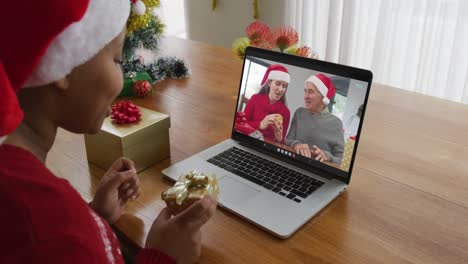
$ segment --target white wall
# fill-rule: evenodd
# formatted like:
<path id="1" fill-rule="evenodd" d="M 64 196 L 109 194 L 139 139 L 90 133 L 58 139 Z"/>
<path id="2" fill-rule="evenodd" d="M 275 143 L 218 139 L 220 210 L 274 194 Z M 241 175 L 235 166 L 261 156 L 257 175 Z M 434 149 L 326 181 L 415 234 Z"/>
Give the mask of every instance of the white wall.
<path id="1" fill-rule="evenodd" d="M 184 13 L 184 5 L 183 0 L 161 0 L 160 8 L 156 9 L 157 12 L 162 20 L 166 26 L 165 31 L 165 35 L 172 35 L 184 38 L 186 37 L 186 33 Z"/>
<path id="2" fill-rule="evenodd" d="M 245 28 L 254 21 L 253 14 L 253 0 L 217 0 L 217 7 L 213 12 L 211 9 L 212 0 L 184 0 L 185 10 L 187 37 L 190 39 L 204 42 L 219 46 L 231 48 L 233 41 L 237 38 L 245 36 Z M 285 24 L 283 10 L 285 5 L 283 0 L 258 0 L 259 8 L 259 19 L 273 27 Z"/>

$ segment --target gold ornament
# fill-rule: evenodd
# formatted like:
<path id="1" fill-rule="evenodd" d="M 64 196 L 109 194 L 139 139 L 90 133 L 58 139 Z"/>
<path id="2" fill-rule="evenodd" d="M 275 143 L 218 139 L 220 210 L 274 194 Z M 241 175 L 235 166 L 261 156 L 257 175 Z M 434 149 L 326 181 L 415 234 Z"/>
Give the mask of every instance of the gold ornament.
<path id="1" fill-rule="evenodd" d="M 253 15 L 254 19 L 259 19 L 259 13 L 258 4 L 258 0 L 254 0 L 253 3 L 253 11 L 254 9 L 253 13 L 254 11 Z"/>
<path id="2" fill-rule="evenodd" d="M 212 10 L 213 12 L 216 8 L 217 4 L 217 0 L 212 0 Z"/>
<path id="3" fill-rule="evenodd" d="M 252 4 L 253 6 L 253 18 L 255 19 L 259 19 L 259 13 L 258 4 L 258 0 L 254 0 Z M 217 0 L 212 0 L 211 6 L 211 10 L 214 11 L 216 9 L 217 5 Z"/>
<path id="4" fill-rule="evenodd" d="M 127 23 L 127 34 L 131 34 L 135 31 L 148 27 L 151 20 L 153 16 L 151 13 L 147 12 L 145 14 L 140 16 L 132 13 Z"/>
<path id="5" fill-rule="evenodd" d="M 147 7 L 159 7 L 160 5 L 160 1 L 158 0 L 142 0 L 146 6 Z"/>
<path id="6" fill-rule="evenodd" d="M 160 0 L 141 0 L 144 4 L 146 8 L 146 12 L 142 15 L 138 15 L 132 12 L 128 20 L 127 25 L 127 35 L 129 35 L 135 31 L 140 30 L 146 28 L 150 25 L 150 23 L 153 18 L 153 14 L 154 9 L 160 6 Z"/>

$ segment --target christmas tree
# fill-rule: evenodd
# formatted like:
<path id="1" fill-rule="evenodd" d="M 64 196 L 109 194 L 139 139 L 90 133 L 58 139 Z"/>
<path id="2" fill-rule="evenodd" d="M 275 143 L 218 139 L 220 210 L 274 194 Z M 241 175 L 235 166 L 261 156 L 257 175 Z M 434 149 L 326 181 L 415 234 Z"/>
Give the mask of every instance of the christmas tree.
<path id="1" fill-rule="evenodd" d="M 132 4 L 132 10 L 127 25 L 127 33 L 123 50 L 123 62 L 122 67 L 124 72 L 124 76 L 128 78 L 134 76 L 139 72 L 147 72 L 151 78 L 153 83 L 169 78 L 185 78 L 189 76 L 190 72 L 187 66 L 183 60 L 172 57 L 159 57 L 155 60 L 158 51 L 160 42 L 163 35 L 165 26 L 157 14 L 157 10 L 160 6 L 160 0 L 131 0 Z M 142 51 L 149 51 L 150 56 L 137 54 Z"/>

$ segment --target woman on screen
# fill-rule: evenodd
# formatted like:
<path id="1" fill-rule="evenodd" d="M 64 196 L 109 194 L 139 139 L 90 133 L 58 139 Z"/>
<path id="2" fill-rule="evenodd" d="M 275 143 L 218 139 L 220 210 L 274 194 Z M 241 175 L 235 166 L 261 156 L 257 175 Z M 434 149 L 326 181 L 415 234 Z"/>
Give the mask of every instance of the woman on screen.
<path id="1" fill-rule="evenodd" d="M 270 140 L 275 142 L 284 143 L 287 130 L 289 125 L 290 117 L 290 112 L 286 104 L 286 93 L 288 85 L 290 81 L 290 76 L 287 69 L 283 66 L 279 64 L 273 64 L 268 67 L 261 83 L 262 86 L 259 92 L 251 97 L 245 109 L 245 115 L 248 124 L 262 133 L 265 140 Z"/>

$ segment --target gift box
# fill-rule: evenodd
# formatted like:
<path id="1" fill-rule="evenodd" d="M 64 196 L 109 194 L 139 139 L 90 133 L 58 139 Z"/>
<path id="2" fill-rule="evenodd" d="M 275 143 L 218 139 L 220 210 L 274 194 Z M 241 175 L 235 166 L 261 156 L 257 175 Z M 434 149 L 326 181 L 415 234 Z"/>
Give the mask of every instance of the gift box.
<path id="1" fill-rule="evenodd" d="M 169 133 L 170 123 L 170 119 L 168 115 L 140 107 L 141 113 L 141 120 L 134 123 L 124 124 L 118 124 L 108 116 L 105 120 L 100 132 L 94 135 L 85 135 L 85 142 L 88 161 L 106 170 L 112 165 L 114 161 L 120 157 L 125 157 L 134 161 L 136 169 L 138 172 L 146 168 L 159 161 L 169 157 L 170 151 Z"/>
<path id="2" fill-rule="evenodd" d="M 161 194 L 161 198 L 165 201 L 169 210 L 175 215 L 176 215 L 183 211 L 202 198 L 207 195 L 211 196 L 213 199 L 218 200 L 219 189 L 216 176 L 212 174 L 208 175 L 193 170 L 180 177 L 173 187 L 170 188 Z"/>
<path id="3" fill-rule="evenodd" d="M 151 85 L 152 81 L 152 80 L 148 73 L 144 71 L 140 72 L 132 72 L 125 74 L 124 79 L 124 83 L 123 88 L 119 96 L 120 97 L 136 96 L 135 92 L 134 87 L 135 82 L 139 81 L 144 80 L 148 81 Z"/>

